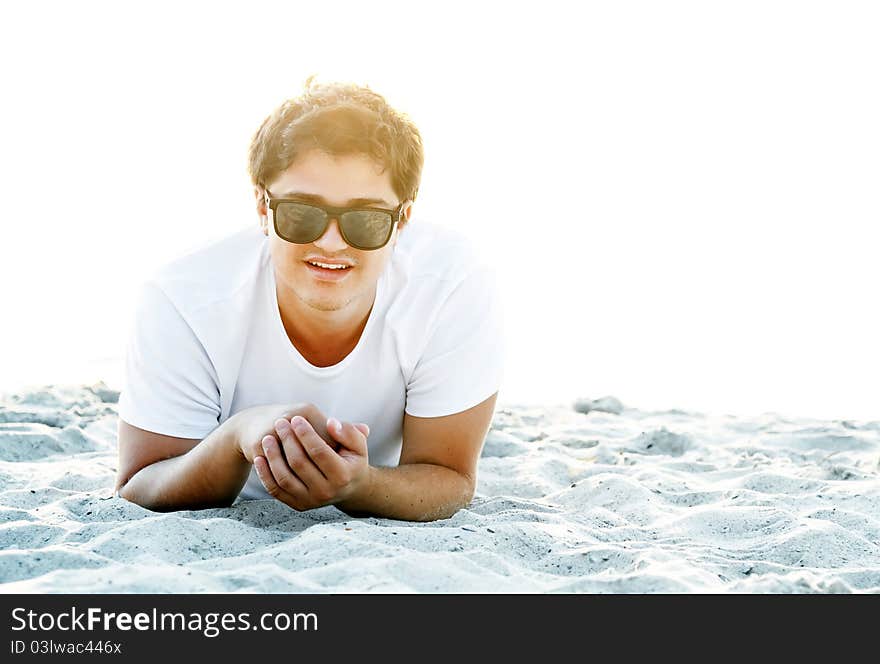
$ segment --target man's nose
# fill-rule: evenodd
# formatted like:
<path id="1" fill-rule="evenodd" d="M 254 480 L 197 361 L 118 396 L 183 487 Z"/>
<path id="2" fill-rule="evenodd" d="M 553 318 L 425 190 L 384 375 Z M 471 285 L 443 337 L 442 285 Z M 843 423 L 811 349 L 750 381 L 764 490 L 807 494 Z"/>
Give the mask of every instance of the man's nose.
<path id="1" fill-rule="evenodd" d="M 323 235 L 314 242 L 315 245 L 329 252 L 345 250 L 348 246 L 342 235 L 338 225 L 338 219 L 334 218 L 330 218 L 328 226 Z"/>

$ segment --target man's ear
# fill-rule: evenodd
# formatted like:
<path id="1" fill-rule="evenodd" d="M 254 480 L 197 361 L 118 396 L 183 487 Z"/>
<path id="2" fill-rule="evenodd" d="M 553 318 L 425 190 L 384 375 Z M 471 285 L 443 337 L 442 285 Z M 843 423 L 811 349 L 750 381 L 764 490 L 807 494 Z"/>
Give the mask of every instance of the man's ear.
<path id="1" fill-rule="evenodd" d="M 398 232 L 402 231 L 409 221 L 412 214 L 413 202 L 409 201 L 403 209 L 400 222 L 398 224 Z"/>
<path id="2" fill-rule="evenodd" d="M 398 222 L 396 231 L 394 235 L 393 247 L 395 248 L 400 234 L 409 222 L 412 212 L 413 204 L 411 200 L 403 209 L 400 221 Z"/>
<path id="3" fill-rule="evenodd" d="M 259 219 L 260 227 L 264 235 L 268 235 L 268 213 L 263 189 L 255 185 L 254 190 L 256 202 L 256 207 Z"/>

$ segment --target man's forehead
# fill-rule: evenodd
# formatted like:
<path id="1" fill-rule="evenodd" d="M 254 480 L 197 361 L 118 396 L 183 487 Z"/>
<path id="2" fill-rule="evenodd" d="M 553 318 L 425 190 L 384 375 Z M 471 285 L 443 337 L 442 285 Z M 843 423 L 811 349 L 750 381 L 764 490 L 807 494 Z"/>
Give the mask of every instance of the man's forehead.
<path id="1" fill-rule="evenodd" d="M 296 188 L 283 189 L 279 192 L 272 192 L 276 198 L 297 198 L 310 201 L 330 206 L 328 200 L 321 195 L 302 191 Z M 345 202 L 345 206 L 372 205 L 381 205 L 387 207 L 394 207 L 394 204 L 382 198 L 371 197 L 367 196 L 361 196 L 349 199 Z"/>
<path id="2" fill-rule="evenodd" d="M 295 197 L 310 200 L 320 204 L 347 206 L 378 206 L 390 208 L 396 207 L 397 196 L 394 191 L 390 170 L 367 155 L 359 153 L 343 154 L 331 154 L 319 149 L 312 149 L 301 154 L 268 185 L 272 195 L 280 198 Z"/>

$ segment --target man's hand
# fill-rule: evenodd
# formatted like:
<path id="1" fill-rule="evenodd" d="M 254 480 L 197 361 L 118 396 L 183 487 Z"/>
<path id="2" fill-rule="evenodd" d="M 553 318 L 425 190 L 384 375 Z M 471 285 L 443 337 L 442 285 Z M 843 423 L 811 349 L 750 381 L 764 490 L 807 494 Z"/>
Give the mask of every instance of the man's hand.
<path id="1" fill-rule="evenodd" d="M 281 446 L 273 435 L 265 435 L 261 441 L 265 455 L 256 455 L 253 460 L 258 474 L 270 495 L 298 511 L 302 511 L 341 502 L 366 489 L 369 482 L 369 471 L 367 439 L 369 428 L 366 424 L 341 423 L 332 418 L 325 421 L 323 429 L 330 435 L 330 445 L 316 430 L 311 421 L 303 416 L 295 416 L 290 419 L 280 418 L 275 421 L 276 432 L 281 441 Z"/>
<path id="2" fill-rule="evenodd" d="M 248 463 L 253 464 L 255 456 L 261 456 L 265 454 L 261 442 L 264 437 L 272 434 L 275 430 L 274 424 L 279 418 L 288 420 L 295 415 L 305 418 L 324 440 L 335 450 L 339 446 L 327 432 L 326 427 L 326 418 L 315 405 L 308 403 L 278 404 L 252 407 L 239 412 L 233 416 L 236 420 L 235 425 L 235 438 L 238 449 Z"/>

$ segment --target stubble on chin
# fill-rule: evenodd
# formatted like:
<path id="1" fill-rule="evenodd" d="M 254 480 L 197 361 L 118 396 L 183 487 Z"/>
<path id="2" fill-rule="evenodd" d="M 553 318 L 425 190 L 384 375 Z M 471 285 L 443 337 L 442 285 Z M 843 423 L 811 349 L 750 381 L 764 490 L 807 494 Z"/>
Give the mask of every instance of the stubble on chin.
<path id="1" fill-rule="evenodd" d="M 310 299 L 303 301 L 311 308 L 319 311 L 326 312 L 336 311 L 345 307 L 347 303 L 340 302 L 335 300 L 333 301 L 322 299 Z"/>
<path id="2" fill-rule="evenodd" d="M 317 311 L 328 312 L 336 311 L 347 307 L 358 298 L 357 294 L 353 296 L 347 297 L 341 295 L 329 296 L 316 296 L 306 293 L 302 293 L 294 291 L 295 294 L 300 301 L 307 306 Z"/>

